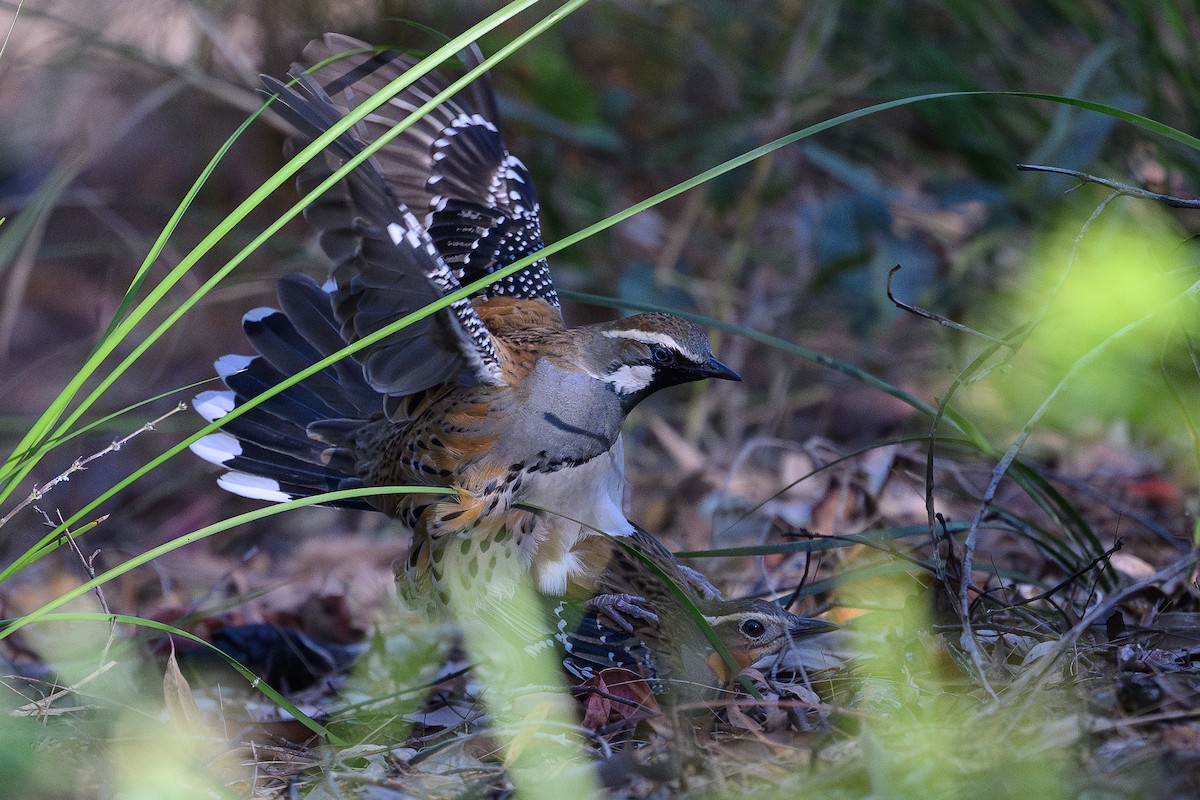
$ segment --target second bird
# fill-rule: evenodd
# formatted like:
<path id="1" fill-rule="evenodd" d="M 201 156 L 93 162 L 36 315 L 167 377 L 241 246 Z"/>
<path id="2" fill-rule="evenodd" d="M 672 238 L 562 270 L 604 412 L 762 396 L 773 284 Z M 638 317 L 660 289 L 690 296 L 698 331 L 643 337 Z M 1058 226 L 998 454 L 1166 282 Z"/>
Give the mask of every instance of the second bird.
<path id="1" fill-rule="evenodd" d="M 802 639 L 838 628 L 825 620 L 794 615 L 776 603 L 760 599 L 720 600 L 694 592 L 692 574 L 658 541 L 640 529 L 629 538 L 608 542 L 611 551 L 607 566 L 594 580 L 594 592 L 640 597 L 656 612 L 657 620 L 635 620 L 625 628 L 611 625 L 604 613 L 563 600 L 553 610 L 559 622 L 555 638 L 563 648 L 563 666 L 573 677 L 585 681 L 614 666 L 635 673 L 645 680 L 664 707 L 698 709 L 718 696 L 738 672 L 756 663 L 779 655 Z M 707 625 L 725 652 L 721 652 L 703 627 Z"/>
<path id="2" fill-rule="evenodd" d="M 402 520 L 414 531 L 406 595 L 445 604 L 454 591 L 475 591 L 501 560 L 519 564 L 543 594 L 560 595 L 575 586 L 589 593 L 609 551 L 594 540 L 597 535 L 628 536 L 635 530 L 624 514 L 621 427 L 628 412 L 647 395 L 668 386 L 711 377 L 738 380 L 737 375 L 715 358 L 703 330 L 679 317 L 655 312 L 590 326 L 566 328 L 545 261 L 538 261 L 479 292 L 364 348 L 226 423 L 223 431 L 196 442 L 195 452 L 229 470 L 219 481 L 224 488 L 246 496 L 274 501 L 359 486 L 420 485 L 450 487 L 456 494 L 380 495 L 365 503 Z M 487 82 L 477 82 L 469 91 L 440 104 L 329 190 L 305 212 L 332 263 L 328 285 L 296 274 L 279 281 L 280 309 L 257 309 L 244 316 L 243 326 L 256 356 L 224 356 L 216 366 L 229 391 L 204 392 L 195 405 L 209 421 L 219 419 L 284 378 L 542 247 L 536 194 L 527 168 L 504 148 Z M 305 60 L 323 65 L 307 73 L 297 67 L 292 85 L 263 79 L 279 98 L 271 105 L 300 132 L 292 147 L 303 147 L 413 66 L 413 60 L 395 51 L 379 51 L 348 37 L 329 35 L 306 48 Z M 312 160 L 298 181 L 305 193 L 445 88 L 445 80 L 429 73 L 391 98 Z M 511 588 L 492 584 L 487 591 L 500 596 Z"/>

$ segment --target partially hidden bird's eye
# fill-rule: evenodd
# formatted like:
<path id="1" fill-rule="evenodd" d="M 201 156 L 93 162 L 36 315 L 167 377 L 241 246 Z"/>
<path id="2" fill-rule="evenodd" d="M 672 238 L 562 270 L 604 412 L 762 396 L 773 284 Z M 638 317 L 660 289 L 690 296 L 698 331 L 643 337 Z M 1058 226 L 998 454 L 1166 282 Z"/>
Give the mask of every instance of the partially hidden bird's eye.
<path id="1" fill-rule="evenodd" d="M 741 632 L 748 637 L 755 638 L 762 636 L 766 631 L 765 625 L 760 621 L 756 619 L 750 619 L 743 622 L 740 627 Z"/>
<path id="2" fill-rule="evenodd" d="M 665 364 L 671 360 L 671 353 L 670 349 L 663 345 L 659 344 L 651 345 L 651 355 L 655 362 Z"/>

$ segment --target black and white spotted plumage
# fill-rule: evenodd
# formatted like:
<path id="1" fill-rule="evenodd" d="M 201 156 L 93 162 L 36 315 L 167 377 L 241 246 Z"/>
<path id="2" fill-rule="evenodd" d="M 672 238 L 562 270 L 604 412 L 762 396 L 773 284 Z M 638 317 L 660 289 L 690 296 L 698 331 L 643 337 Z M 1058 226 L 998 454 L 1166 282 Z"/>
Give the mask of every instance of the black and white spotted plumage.
<path id="1" fill-rule="evenodd" d="M 643 639 L 635 633 L 627 632 L 605 619 L 602 611 L 564 600 L 557 603 L 552 610 L 555 621 L 553 636 L 562 652 L 562 663 L 568 675 L 581 682 L 589 681 L 604 669 L 621 668 L 639 674 L 655 689 L 661 692 L 663 687 L 653 655 Z"/>
<path id="2" fill-rule="evenodd" d="M 526 167 L 504 145 L 487 76 L 428 112 L 378 153 L 372 160 L 400 202 L 417 214 L 440 253 L 462 284 L 471 283 L 543 247 L 536 190 Z M 350 37 L 331 33 L 306 47 L 305 58 L 311 64 L 326 62 L 309 74 L 342 114 L 347 113 L 410 69 L 417 60 L 397 51 L 377 51 Z M 376 140 L 445 89 L 448 84 L 442 76 L 431 73 L 417 79 L 357 125 L 354 133 L 364 143 Z M 541 299 L 557 307 L 558 301 L 545 259 L 487 287 L 482 295 Z"/>
<path id="3" fill-rule="evenodd" d="M 447 265 L 425 227 L 393 191 L 372 161 L 367 161 L 323 194 L 304 213 L 320 232 L 319 241 L 332 260 L 333 308 L 347 344 L 364 338 L 462 287 L 456 272 Z M 500 360 L 496 344 L 468 298 L 461 298 L 443 311 L 425 318 L 363 349 L 359 356 L 368 382 L 378 391 L 395 399 L 444 383 L 499 383 Z M 276 109 L 302 133 L 302 144 L 320 135 L 342 117 L 340 112 L 310 76 L 302 76 L 290 87 L 264 75 L 266 89 L 279 95 Z M 297 180 L 301 192 L 308 192 L 327 179 L 337 168 L 362 151 L 365 143 L 346 133 L 308 164 Z"/>

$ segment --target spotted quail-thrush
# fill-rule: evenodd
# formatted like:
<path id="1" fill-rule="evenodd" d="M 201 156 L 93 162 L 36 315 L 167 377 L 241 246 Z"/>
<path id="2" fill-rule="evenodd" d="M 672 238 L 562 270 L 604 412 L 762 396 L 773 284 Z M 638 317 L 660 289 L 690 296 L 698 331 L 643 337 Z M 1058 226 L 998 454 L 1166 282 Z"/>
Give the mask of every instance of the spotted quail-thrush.
<path id="1" fill-rule="evenodd" d="M 337 362 L 237 417 L 193 446 L 195 452 L 226 469 L 219 485 L 244 496 L 277 502 L 336 489 L 396 485 L 449 486 L 455 495 L 384 495 L 337 505 L 376 508 L 401 519 L 414 531 L 406 595 L 446 604 L 451 593 L 465 589 L 505 595 L 512 587 L 481 579 L 500 562 L 517 563 L 545 595 L 563 595 L 569 588 L 596 595 L 589 583 L 603 568 L 604 549 L 587 545 L 601 533 L 626 538 L 635 530 L 622 511 L 623 465 L 620 429 L 627 413 L 646 396 L 664 387 L 711 377 L 736 380 L 736 374 L 715 358 L 700 328 L 676 316 L 655 312 L 583 327 L 566 328 L 544 259 Z M 278 282 L 279 309 L 253 309 L 242 322 L 255 356 L 223 356 L 215 366 L 228 391 L 203 392 L 194 403 L 206 420 L 217 420 L 297 371 L 542 247 L 536 193 L 526 167 L 504 148 L 487 83 L 477 83 L 414 123 L 312 204 L 305 212 L 333 266 L 326 286 L 300 274 Z M 291 147 L 304 146 L 413 65 L 412 58 L 332 34 L 306 48 L 305 60 L 321 66 L 306 74 L 297 66 L 291 86 L 264 77 L 274 108 L 299 132 Z M 431 73 L 413 82 L 344 134 L 302 171 L 298 187 L 305 193 L 445 87 L 445 80 Z"/>
<path id="2" fill-rule="evenodd" d="M 616 626 L 604 610 L 563 600 L 556 605 L 557 629 L 555 636 L 563 651 L 564 668 L 577 679 L 587 680 L 607 668 L 618 667 L 634 672 L 647 681 L 655 695 L 670 705 L 696 704 L 713 699 L 735 674 L 755 663 L 780 654 L 798 639 L 837 629 L 833 623 L 791 614 L 775 603 L 758 599 L 726 600 L 703 596 L 693 590 L 693 574 L 654 538 L 639 529 L 631 536 L 620 540 L 594 541 L 595 546 L 607 545 L 611 551 L 605 567 L 594 583 L 596 593 L 640 596 L 658 619 L 631 619 L 628 626 Z M 694 618 L 698 611 L 734 662 L 730 664 Z"/>

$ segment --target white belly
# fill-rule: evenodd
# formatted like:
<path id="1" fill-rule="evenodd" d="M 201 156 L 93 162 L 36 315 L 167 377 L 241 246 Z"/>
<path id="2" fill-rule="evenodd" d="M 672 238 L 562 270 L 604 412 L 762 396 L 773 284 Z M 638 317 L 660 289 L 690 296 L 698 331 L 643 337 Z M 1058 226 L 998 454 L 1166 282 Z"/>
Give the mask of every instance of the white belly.
<path id="1" fill-rule="evenodd" d="M 534 572 L 538 590 L 545 594 L 556 596 L 564 594 L 571 578 L 582 574 L 584 566 L 571 550 L 583 538 L 594 535 L 629 536 L 635 530 L 623 511 L 624 467 L 622 442 L 619 437 L 612 449 L 580 466 L 562 469 L 557 472 L 530 476 L 522 490 L 522 501 L 538 508 L 537 555 Z"/>

